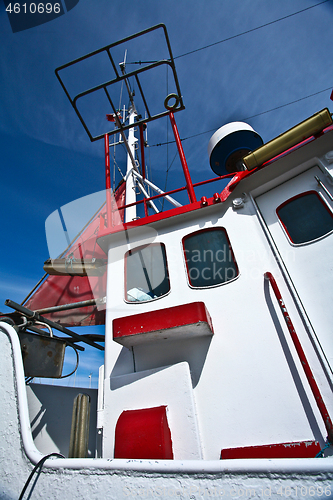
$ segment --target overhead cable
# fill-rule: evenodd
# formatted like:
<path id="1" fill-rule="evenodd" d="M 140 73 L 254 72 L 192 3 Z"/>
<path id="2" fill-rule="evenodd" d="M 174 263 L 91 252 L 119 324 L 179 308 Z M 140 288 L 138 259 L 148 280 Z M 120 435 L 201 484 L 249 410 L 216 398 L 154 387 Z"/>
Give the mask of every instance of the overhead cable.
<path id="1" fill-rule="evenodd" d="M 293 13 L 274 20 L 263 24 L 256 27 L 231 36 L 226 38 L 212 43 L 177 56 L 174 56 L 174 60 L 175 60 L 200 51 L 214 46 L 231 40 L 258 30 L 260 29 L 274 24 L 292 17 L 321 5 L 330 1 L 331 0 L 324 0 L 309 7 L 300 10 Z M 126 63 L 128 64 L 147 64 L 156 63 L 158 60 L 148 61 L 141 61 L 136 61 Z"/>
<path id="2" fill-rule="evenodd" d="M 211 47 L 225 42 L 236 38 L 244 35 L 258 30 L 294 16 L 314 8 L 322 4 L 326 3 L 331 0 L 324 0 L 314 5 L 300 10 L 272 21 L 261 25 L 256 27 L 226 38 L 218 41 L 196 49 L 174 57 L 174 59 L 178 59 L 200 51 Z"/>
<path id="3" fill-rule="evenodd" d="M 330 87 L 308 95 L 292 101 L 286 103 L 275 107 L 265 111 L 246 117 L 240 119 L 240 121 L 246 121 L 262 115 L 288 106 L 292 104 L 296 103 L 314 96 L 324 92 L 331 91 L 333 86 Z M 209 133 L 216 131 L 216 128 L 209 130 L 192 135 L 181 139 L 183 141 Z M 174 140 L 166 142 L 150 145 L 150 147 L 167 145 L 168 144 L 176 142 Z"/>

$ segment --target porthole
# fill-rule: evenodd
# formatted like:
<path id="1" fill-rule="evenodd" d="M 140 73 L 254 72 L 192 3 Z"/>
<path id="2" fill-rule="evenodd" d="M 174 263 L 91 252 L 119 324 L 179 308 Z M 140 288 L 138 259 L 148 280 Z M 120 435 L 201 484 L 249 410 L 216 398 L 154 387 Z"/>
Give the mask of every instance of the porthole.
<path id="1" fill-rule="evenodd" d="M 226 231 L 223 227 L 198 231 L 183 238 L 183 246 L 189 285 L 195 288 L 205 288 L 223 284 L 236 278 L 239 273 L 231 245 Z"/>

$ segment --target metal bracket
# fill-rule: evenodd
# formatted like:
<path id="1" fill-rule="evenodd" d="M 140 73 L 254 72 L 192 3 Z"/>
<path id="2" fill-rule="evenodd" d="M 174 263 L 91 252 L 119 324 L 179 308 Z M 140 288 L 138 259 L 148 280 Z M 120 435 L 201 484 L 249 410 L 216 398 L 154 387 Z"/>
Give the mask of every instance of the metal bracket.
<path id="1" fill-rule="evenodd" d="M 167 115 L 170 113 L 170 109 L 174 112 L 185 109 L 180 89 L 173 56 L 165 24 L 159 24 L 157 25 L 99 49 L 59 67 L 55 71 L 57 77 L 70 102 L 92 142 L 101 139 L 105 136 L 105 132 L 94 136 L 91 132 L 78 109 L 77 104 L 78 100 L 100 90 L 104 90 L 106 96 L 111 106 L 113 113 L 116 118 L 115 128 L 107 132 L 107 135 L 112 135 L 120 132 L 122 134 L 126 130 L 134 126 L 137 126 Z M 159 29 L 163 29 L 169 55 L 168 59 L 150 62 L 133 71 L 127 73 L 122 65 L 120 73 L 111 54 L 111 50 L 115 47 Z M 60 72 L 62 72 L 68 68 L 85 60 L 93 57 L 104 52 L 106 53 L 114 71 L 116 77 L 110 80 L 78 94 L 72 98 L 69 93 L 68 87 L 66 87 L 63 80 L 60 76 Z M 171 95 L 176 100 L 171 109 L 168 104 L 170 97 L 168 95 L 162 104 L 164 111 L 155 114 L 151 114 L 139 77 L 145 72 L 162 65 L 166 65 L 170 67 L 173 74 L 176 92 Z M 126 83 L 131 76 L 135 78 L 144 106 L 147 118 L 139 118 L 134 124 L 128 125 L 122 125 L 119 120 L 116 107 L 111 98 L 108 87 L 123 81 Z"/>

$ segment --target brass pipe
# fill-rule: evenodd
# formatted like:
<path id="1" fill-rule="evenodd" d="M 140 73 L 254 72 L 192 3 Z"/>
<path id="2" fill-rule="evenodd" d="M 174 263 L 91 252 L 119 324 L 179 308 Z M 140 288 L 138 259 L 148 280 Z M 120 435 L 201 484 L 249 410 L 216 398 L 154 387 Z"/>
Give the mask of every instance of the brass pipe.
<path id="1" fill-rule="evenodd" d="M 297 144 L 310 137 L 319 134 L 325 128 L 333 123 L 331 115 L 327 107 L 311 117 L 305 120 L 294 127 L 245 156 L 242 160 L 247 170 L 252 170 Z"/>

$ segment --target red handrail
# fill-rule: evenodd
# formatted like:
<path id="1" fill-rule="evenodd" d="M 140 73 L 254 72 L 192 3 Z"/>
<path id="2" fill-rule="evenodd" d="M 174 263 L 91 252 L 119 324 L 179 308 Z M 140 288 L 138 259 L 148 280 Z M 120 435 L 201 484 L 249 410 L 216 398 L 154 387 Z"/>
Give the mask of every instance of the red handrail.
<path id="1" fill-rule="evenodd" d="M 109 138 L 108 134 L 105 134 L 104 138 L 105 156 L 105 168 L 106 190 L 106 204 L 107 222 L 107 226 L 111 228 L 112 222 L 111 223 L 112 218 L 111 195 L 111 186 L 110 167 L 110 163 L 109 142 Z"/>
<path id="2" fill-rule="evenodd" d="M 169 195 L 186 190 L 188 190 L 187 189 L 186 185 L 182 187 L 171 190 L 140 200 L 138 200 L 130 204 L 121 206 L 122 207 L 117 207 L 117 210 L 123 210 L 129 207 L 136 205 L 143 204 L 141 203 L 147 204 L 150 200 L 154 200 Z M 193 184 L 193 187 L 195 187 L 225 179 L 234 176 L 234 173 L 230 174 L 228 174 L 210 179 L 203 181 L 198 182 Z M 147 213 L 146 216 L 148 215 Z"/>
<path id="3" fill-rule="evenodd" d="M 279 304 L 295 347 L 303 368 L 311 389 L 324 422 L 328 435 L 327 440 L 328 438 L 329 443 L 333 444 L 333 425 L 331 419 L 316 382 L 296 332 L 276 282 L 273 276 L 269 271 L 264 274 L 265 279 L 268 279 L 272 287 Z"/>

